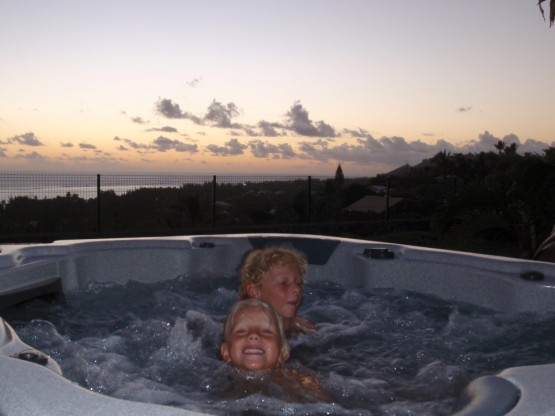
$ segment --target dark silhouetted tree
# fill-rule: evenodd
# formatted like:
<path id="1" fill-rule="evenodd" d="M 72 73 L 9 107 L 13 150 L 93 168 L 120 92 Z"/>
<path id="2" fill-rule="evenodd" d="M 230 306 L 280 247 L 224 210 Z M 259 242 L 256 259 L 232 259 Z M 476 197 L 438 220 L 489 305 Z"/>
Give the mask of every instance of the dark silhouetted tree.
<path id="1" fill-rule="evenodd" d="M 552 26 L 555 21 L 555 0 L 550 0 L 550 27 Z M 544 11 L 542 5 L 543 2 L 547 0 L 539 0 L 538 3 L 541 13 L 545 20 L 545 18 Z"/>
<path id="2" fill-rule="evenodd" d="M 341 187 L 345 180 L 344 175 L 342 168 L 340 164 L 338 164 L 338 166 L 336 170 L 335 175 L 334 181 L 337 186 L 340 187 Z"/>

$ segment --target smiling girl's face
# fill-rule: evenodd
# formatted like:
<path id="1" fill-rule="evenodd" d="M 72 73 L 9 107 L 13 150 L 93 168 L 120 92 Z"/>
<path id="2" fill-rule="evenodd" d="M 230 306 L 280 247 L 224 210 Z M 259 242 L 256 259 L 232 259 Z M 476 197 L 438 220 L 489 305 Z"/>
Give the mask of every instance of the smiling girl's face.
<path id="1" fill-rule="evenodd" d="M 243 309 L 238 312 L 233 325 L 226 340 L 221 346 L 221 354 L 225 362 L 230 362 L 239 368 L 252 371 L 267 370 L 276 367 L 288 357 L 281 357 L 281 339 L 279 330 L 266 313 L 258 307 L 250 306 Z"/>

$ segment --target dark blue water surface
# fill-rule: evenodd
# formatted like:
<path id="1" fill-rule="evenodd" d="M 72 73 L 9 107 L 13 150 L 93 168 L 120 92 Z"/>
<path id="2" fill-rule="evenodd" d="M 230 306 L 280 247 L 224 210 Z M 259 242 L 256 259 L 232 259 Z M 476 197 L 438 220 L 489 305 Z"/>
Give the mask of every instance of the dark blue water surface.
<path id="1" fill-rule="evenodd" d="M 553 315 L 504 314 L 403 291 L 346 289 L 334 284 L 307 283 L 300 315 L 318 323 L 316 334 L 304 334 L 291 339 L 292 356 L 287 365 L 314 373 L 329 396 L 325 402 L 311 403 L 309 399 L 285 397 L 279 386 L 259 388 L 236 387 L 230 394 L 229 381 L 234 379 L 219 357 L 221 323 L 237 297 L 237 280 L 203 276 L 181 276 L 175 279 L 149 285 L 131 282 L 124 286 L 113 284 L 91 284 L 82 292 L 70 295 L 64 300 L 36 300 L 7 310 L 3 316 L 17 331 L 23 341 L 52 356 L 61 366 L 65 376 L 86 388 L 114 397 L 182 407 L 215 414 L 318 415 L 449 415 L 464 385 L 477 377 L 495 373 L 507 367 L 555 362 L 555 320 Z"/>

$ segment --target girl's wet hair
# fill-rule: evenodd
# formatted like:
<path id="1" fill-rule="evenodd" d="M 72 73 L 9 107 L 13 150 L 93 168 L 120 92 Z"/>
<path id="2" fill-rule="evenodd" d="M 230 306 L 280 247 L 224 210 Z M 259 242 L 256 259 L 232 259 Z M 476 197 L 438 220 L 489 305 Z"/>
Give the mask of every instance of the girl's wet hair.
<path id="1" fill-rule="evenodd" d="M 249 252 L 245 259 L 243 264 L 239 270 L 241 281 L 241 285 L 239 289 L 239 299 L 248 299 L 249 297 L 246 291 L 247 284 L 252 283 L 259 287 L 263 278 L 274 266 L 292 263 L 298 267 L 301 278 L 304 278 L 307 267 L 307 261 L 305 255 L 301 252 L 291 248 L 279 247 L 269 247 L 261 249 L 256 249 Z"/>
<path id="2" fill-rule="evenodd" d="M 273 326 L 275 326 L 278 330 L 280 338 L 280 357 L 288 357 L 290 352 L 290 347 L 287 341 L 282 317 L 279 315 L 271 305 L 263 301 L 252 298 L 251 299 L 241 300 L 235 303 L 228 315 L 223 330 L 223 341 L 228 343 L 228 339 L 235 324 L 239 312 L 249 308 L 257 308 L 263 312 L 268 318 Z"/>

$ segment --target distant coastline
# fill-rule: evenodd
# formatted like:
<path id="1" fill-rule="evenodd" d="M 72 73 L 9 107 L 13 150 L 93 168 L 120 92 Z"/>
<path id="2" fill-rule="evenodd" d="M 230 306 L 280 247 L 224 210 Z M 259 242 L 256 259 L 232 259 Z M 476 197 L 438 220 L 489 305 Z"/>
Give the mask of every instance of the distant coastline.
<path id="1" fill-rule="evenodd" d="M 82 198 L 96 198 L 99 186 L 102 191 L 110 190 L 119 195 L 140 188 L 177 188 L 185 184 L 202 184 L 211 183 L 216 176 L 217 183 L 255 182 L 306 179 L 310 176 L 316 179 L 327 179 L 333 176 L 315 175 L 291 175 L 219 174 L 208 174 L 157 172 L 64 172 L 0 171 L 0 201 L 22 196 L 41 199 L 69 195 L 77 195 Z"/>

